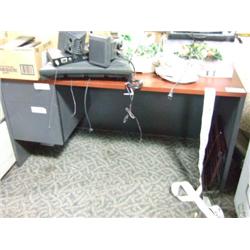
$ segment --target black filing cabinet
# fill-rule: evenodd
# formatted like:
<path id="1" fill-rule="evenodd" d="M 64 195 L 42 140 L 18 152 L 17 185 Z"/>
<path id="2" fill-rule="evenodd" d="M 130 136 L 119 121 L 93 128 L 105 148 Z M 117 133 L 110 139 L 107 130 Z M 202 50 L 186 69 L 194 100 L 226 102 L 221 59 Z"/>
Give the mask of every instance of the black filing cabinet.
<path id="1" fill-rule="evenodd" d="M 10 128 L 12 132 L 13 139 L 18 140 L 42 143 L 53 145 L 63 145 L 79 122 L 83 117 L 83 109 L 78 108 L 76 113 L 75 102 L 79 107 L 84 105 L 79 105 L 79 101 L 83 103 L 83 89 L 75 91 L 69 87 L 51 85 L 42 83 L 36 83 L 5 80 L 6 81 L 2 81 L 2 95 L 5 106 L 6 113 Z"/>

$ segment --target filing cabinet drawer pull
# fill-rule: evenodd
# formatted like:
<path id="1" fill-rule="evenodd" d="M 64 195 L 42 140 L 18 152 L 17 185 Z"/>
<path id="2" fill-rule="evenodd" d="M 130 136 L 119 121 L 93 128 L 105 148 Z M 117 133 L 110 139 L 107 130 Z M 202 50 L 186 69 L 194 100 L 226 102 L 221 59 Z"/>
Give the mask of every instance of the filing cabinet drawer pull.
<path id="1" fill-rule="evenodd" d="M 47 109 L 43 107 L 31 106 L 31 112 L 34 113 L 43 114 L 47 114 Z"/>
<path id="2" fill-rule="evenodd" d="M 35 83 L 33 84 L 34 88 L 34 89 L 39 90 L 50 90 L 50 85 L 49 84 L 41 83 Z"/>

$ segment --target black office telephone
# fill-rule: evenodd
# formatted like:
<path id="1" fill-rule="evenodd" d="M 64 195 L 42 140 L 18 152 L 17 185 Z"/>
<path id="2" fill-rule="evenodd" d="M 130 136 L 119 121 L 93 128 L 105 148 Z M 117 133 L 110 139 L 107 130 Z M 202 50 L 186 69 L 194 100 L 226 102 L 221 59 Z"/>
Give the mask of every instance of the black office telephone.
<path id="1" fill-rule="evenodd" d="M 181 39 L 188 40 L 207 41 L 227 41 L 234 42 L 236 34 L 234 33 L 236 32 L 229 31 L 225 32 L 219 31 L 201 32 L 193 31 L 171 31 L 168 35 L 168 39 L 177 39 L 175 40 Z"/>

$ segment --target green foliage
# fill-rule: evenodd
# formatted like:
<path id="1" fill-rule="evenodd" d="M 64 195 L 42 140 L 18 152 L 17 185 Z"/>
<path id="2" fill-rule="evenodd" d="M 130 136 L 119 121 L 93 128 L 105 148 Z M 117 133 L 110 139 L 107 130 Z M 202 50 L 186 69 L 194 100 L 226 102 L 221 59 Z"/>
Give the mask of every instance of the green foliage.
<path id="1" fill-rule="evenodd" d="M 130 42 L 132 40 L 130 35 L 126 34 L 122 34 L 121 36 L 124 41 L 126 41 Z"/>
<path id="2" fill-rule="evenodd" d="M 121 40 L 124 48 L 123 52 L 124 56 L 130 59 L 135 55 L 150 58 L 154 57 L 158 52 L 162 51 L 162 49 L 160 45 L 156 43 L 151 43 L 153 44 L 147 45 L 141 44 L 136 47 L 134 45 L 133 47 L 132 38 L 129 34 L 121 34 Z"/>
<path id="3" fill-rule="evenodd" d="M 154 43 L 148 46 L 140 45 L 139 45 L 137 49 L 135 50 L 135 54 L 139 56 L 145 56 L 151 58 L 155 56 L 160 50 L 160 46 L 158 44 Z"/>
<path id="4" fill-rule="evenodd" d="M 222 56 L 218 49 L 214 48 L 209 48 L 207 44 L 202 42 L 194 42 L 194 43 L 187 45 L 183 45 L 179 51 L 175 52 L 175 54 L 182 58 L 189 59 L 193 59 L 204 60 L 209 61 L 222 60 Z"/>
<path id="5" fill-rule="evenodd" d="M 206 60 L 222 60 L 222 56 L 220 52 L 219 53 L 218 49 L 214 48 L 210 48 L 210 50 L 209 50 L 207 55 L 205 59 Z"/>

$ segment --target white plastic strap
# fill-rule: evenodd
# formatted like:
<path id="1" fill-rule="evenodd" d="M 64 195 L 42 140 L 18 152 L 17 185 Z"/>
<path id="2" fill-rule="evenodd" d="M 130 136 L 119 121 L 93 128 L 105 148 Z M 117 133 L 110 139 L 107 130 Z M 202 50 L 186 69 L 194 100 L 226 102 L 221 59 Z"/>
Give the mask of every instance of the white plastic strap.
<path id="1" fill-rule="evenodd" d="M 202 118 L 200 135 L 200 139 L 199 158 L 198 165 L 200 176 L 200 185 L 197 190 L 197 191 L 200 195 L 202 191 L 202 179 L 201 181 L 203 169 L 203 164 L 205 156 L 205 152 L 207 144 L 208 144 L 209 134 L 211 126 L 214 107 L 215 102 L 216 92 L 214 88 L 205 88 Z"/>
<path id="2" fill-rule="evenodd" d="M 210 218 L 217 217 L 224 217 L 223 213 L 220 207 L 216 205 L 214 206 L 207 205 L 204 200 L 202 200 L 200 196 L 202 192 L 202 179 L 203 163 L 205 155 L 205 152 L 208 141 L 209 135 L 212 119 L 216 94 L 215 89 L 211 88 L 205 88 L 205 89 L 202 118 L 200 137 L 199 159 L 198 164 L 199 171 L 200 177 L 199 176 L 200 185 L 197 190 L 194 190 L 190 183 L 186 181 L 182 182 L 176 182 L 171 185 L 171 192 L 180 200 L 184 202 L 195 202 L 199 209 L 204 213 L 206 217 Z M 181 191 L 186 193 L 185 195 L 181 194 Z"/>
<path id="3" fill-rule="evenodd" d="M 196 204 L 200 210 L 204 213 L 207 218 L 213 218 L 218 216 L 216 215 L 215 215 L 212 209 L 206 205 L 206 204 L 201 198 L 198 193 L 194 190 L 190 183 L 186 181 L 182 181 L 184 182 L 177 182 L 173 183 L 171 187 L 171 191 L 180 201 L 187 202 L 192 202 L 196 203 Z M 185 191 L 185 194 L 181 194 L 181 191 Z"/>

